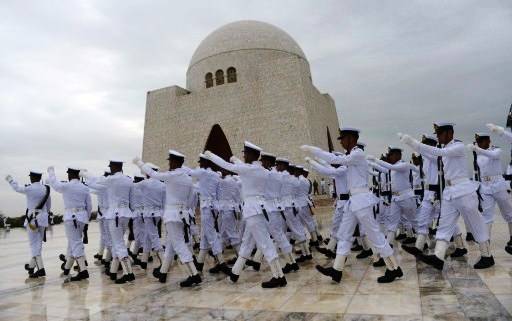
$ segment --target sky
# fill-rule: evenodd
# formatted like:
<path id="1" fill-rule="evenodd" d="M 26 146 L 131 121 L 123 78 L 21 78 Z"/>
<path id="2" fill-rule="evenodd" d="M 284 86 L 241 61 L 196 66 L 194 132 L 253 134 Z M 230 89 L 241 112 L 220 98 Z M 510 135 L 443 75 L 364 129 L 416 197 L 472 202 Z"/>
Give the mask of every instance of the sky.
<path id="1" fill-rule="evenodd" d="M 432 131 L 432 121 L 445 120 L 456 122 L 457 137 L 471 143 L 474 132 L 485 130 L 484 124 L 490 122 L 503 125 L 512 99 L 512 1 L 410 1 L 297 1 L 153 1 L 0 1 L 0 138 L 0 176 L 11 174 L 21 183 L 28 183 L 28 169 L 46 170 L 49 165 L 55 165 L 58 177 L 65 179 L 66 166 L 80 166 L 94 172 L 103 171 L 109 158 L 121 158 L 129 162 L 125 172 L 130 175 L 137 172 L 129 160 L 141 154 L 146 91 L 171 85 L 185 86 L 185 75 L 191 56 L 201 40 L 218 27 L 237 20 L 258 20 L 274 24 L 289 33 L 303 49 L 310 63 L 314 83 L 320 91 L 329 93 L 335 100 L 342 125 L 359 127 L 370 153 L 377 155 L 384 151 L 384 146 L 400 144 L 395 133 L 402 132 L 417 135 Z M 24 197 L 12 191 L 3 179 L 0 183 L 0 211 L 10 216 L 24 214 Z M 54 212 L 62 212 L 61 196 L 53 192 Z M 509 161 L 508 146 L 498 137 L 494 143 L 506 147 L 505 162 Z"/>

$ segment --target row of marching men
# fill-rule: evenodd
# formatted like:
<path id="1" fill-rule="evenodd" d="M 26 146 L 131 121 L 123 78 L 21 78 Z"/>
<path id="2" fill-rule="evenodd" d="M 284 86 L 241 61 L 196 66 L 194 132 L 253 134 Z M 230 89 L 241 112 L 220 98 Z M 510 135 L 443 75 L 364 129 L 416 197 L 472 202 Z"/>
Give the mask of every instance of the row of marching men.
<path id="1" fill-rule="evenodd" d="M 454 138 L 454 123 L 443 122 L 434 124 L 434 135 L 424 134 L 419 142 L 409 135 L 399 134 L 401 141 L 415 152 L 412 164 L 402 160 L 402 147 L 389 147 L 387 153 L 378 159 L 371 155 L 366 156 L 368 168 L 361 167 L 358 174 L 362 175 L 366 169 L 373 178 L 373 218 L 378 227 L 363 222 L 372 218 L 359 217 L 359 238 L 362 250 L 356 257 L 361 259 L 372 256 L 374 266 L 383 266 L 382 249 L 377 246 L 375 234 L 382 234 L 391 248 L 397 249 L 397 239 L 404 238 L 402 249 L 441 271 L 447 257 L 461 257 L 468 253 L 458 224 L 459 216 L 463 218 L 468 234 L 466 240 L 477 241 L 480 251 L 480 258 L 474 265 L 474 269 L 485 269 L 495 265 L 491 247 L 491 232 L 497 205 L 508 226 L 511 237 L 504 248 L 507 253 L 512 254 L 512 202 L 510 194 L 510 175 L 503 175 L 501 160 L 502 149 L 491 145 L 491 133 L 476 133 L 474 143 L 466 145 Z M 350 218 L 346 220 L 354 204 L 350 204 L 355 198 L 351 189 L 351 166 L 354 157 L 364 149 L 364 145 L 356 144 L 352 147 L 345 141 L 358 136 L 359 131 L 355 129 L 344 129 L 340 137 L 343 145 L 350 152 L 346 155 L 326 152 L 311 146 L 302 146 L 303 150 L 312 153 L 316 158 L 305 158 L 316 172 L 334 179 L 338 198 L 332 224 L 330 240 L 326 248 L 319 249 L 327 256 L 336 259 L 332 267 L 327 268 L 318 266 L 320 272 L 339 282 L 348 250 L 340 250 L 340 242 L 348 242 L 350 238 L 344 225 L 352 223 Z M 512 142 L 512 134 L 499 126 L 488 124 L 490 131 Z M 474 175 L 469 178 L 467 151 L 473 153 Z M 396 235 L 401 225 L 409 232 L 402 237 Z"/>
<path id="2" fill-rule="evenodd" d="M 66 254 L 61 255 L 63 275 L 68 276 L 67 281 L 79 281 L 89 278 L 84 247 L 84 238 L 92 211 L 90 191 L 98 196 L 97 218 L 100 232 L 100 249 L 94 257 L 105 265 L 105 273 L 118 284 L 134 281 L 133 264 L 147 270 L 149 261 L 155 261 L 153 274 L 161 282 L 166 282 L 167 274 L 176 256 L 185 267 L 189 277 L 179 284 L 185 288 L 199 283 L 207 254 L 214 256 L 215 266 L 209 269 L 209 273 L 226 273 L 235 283 L 246 264 L 259 271 L 263 256 L 270 265 L 273 275 L 270 281 L 262 283 L 263 287 L 275 287 L 287 285 L 283 274 L 299 270 L 298 263 L 311 260 L 310 245 L 318 246 L 317 224 L 312 215 L 312 203 L 309 197 L 311 184 L 307 178 L 308 171 L 300 166 L 295 166 L 287 160 L 264 152 L 256 145 L 246 142 L 244 146 L 244 162 L 233 157 L 231 164 L 219 158 L 215 164 L 211 153 L 201 154 L 198 167 L 194 169 L 183 166 L 185 155 L 171 149 L 168 155 L 169 171 L 160 171 L 157 166 L 135 159 L 134 163 L 139 166 L 144 177 L 131 178 L 123 174 L 123 161 L 111 160 L 107 171 L 101 176 L 93 176 L 85 170 L 72 167 L 67 169 L 68 181 L 58 181 L 53 167 L 49 167 L 47 185 L 41 183 L 42 172 L 30 172 L 31 184 L 21 187 L 11 176 L 5 177 L 13 188 L 27 197 L 26 225 L 30 241 L 32 258 L 25 267 L 31 277 L 46 276 L 41 256 L 42 239 L 51 205 L 50 187 L 63 195 L 64 203 L 64 223 L 68 244 Z M 237 256 L 229 262 L 222 255 L 226 247 L 233 247 Z M 295 258 L 290 241 L 300 247 L 301 257 Z M 276 246 L 281 251 L 285 266 L 281 267 Z M 75 276 L 69 276 L 75 262 L 79 271 Z M 196 224 L 196 207 L 200 210 L 200 224 Z M 194 256 L 194 249 L 199 247 L 199 252 Z"/>

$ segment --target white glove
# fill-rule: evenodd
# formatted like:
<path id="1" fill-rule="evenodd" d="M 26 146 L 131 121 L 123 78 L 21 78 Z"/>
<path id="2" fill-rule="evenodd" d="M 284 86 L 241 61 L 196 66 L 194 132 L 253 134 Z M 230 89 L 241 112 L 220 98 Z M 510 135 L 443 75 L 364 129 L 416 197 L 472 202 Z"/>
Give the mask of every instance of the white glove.
<path id="1" fill-rule="evenodd" d="M 399 133 L 398 131 L 397 136 L 401 139 L 404 134 L 400 132 Z"/>
<path id="2" fill-rule="evenodd" d="M 6 181 L 10 183 L 13 181 L 13 177 L 11 175 L 7 175 L 5 178 Z"/>
<path id="3" fill-rule="evenodd" d="M 370 161 L 374 162 L 376 159 L 377 158 L 373 155 L 367 155 L 366 158 L 369 162 Z"/>
<path id="4" fill-rule="evenodd" d="M 415 141 L 415 139 L 414 139 L 410 136 L 406 134 L 402 134 L 400 138 L 401 142 L 402 142 L 407 145 L 413 145 Z"/>
<path id="5" fill-rule="evenodd" d="M 502 135 L 505 131 L 506 130 L 502 127 L 491 123 L 487 124 L 486 125 L 490 131 L 496 134 Z"/>
<path id="6" fill-rule="evenodd" d="M 87 170 L 86 169 L 82 169 L 81 171 L 80 169 L 79 176 L 81 178 L 87 178 L 88 176 L 89 175 Z"/>
<path id="7" fill-rule="evenodd" d="M 207 150 L 202 153 L 205 155 L 207 159 L 212 159 L 210 158 L 214 155 L 211 151 Z"/>
<path id="8" fill-rule="evenodd" d="M 318 148 L 313 146 L 307 145 L 304 145 L 300 146 L 300 149 L 306 152 L 310 152 L 311 153 L 318 149 Z"/>
<path id="9" fill-rule="evenodd" d="M 307 163 L 311 163 L 312 159 L 310 157 L 306 157 L 304 158 Z"/>
<path id="10" fill-rule="evenodd" d="M 142 167 L 143 164 L 141 158 L 137 156 L 133 158 L 132 163 L 137 166 L 140 167 Z"/>
<path id="11" fill-rule="evenodd" d="M 50 174 L 54 174 L 55 172 L 54 166 L 50 166 L 47 168 L 47 172 Z"/>
<path id="12" fill-rule="evenodd" d="M 477 150 L 477 146 L 473 144 L 467 144 L 466 147 L 468 150 L 472 152 Z"/>
<path id="13" fill-rule="evenodd" d="M 326 166 L 330 166 L 330 164 L 326 161 L 322 159 L 318 158 L 315 158 L 316 161 L 321 164 Z"/>

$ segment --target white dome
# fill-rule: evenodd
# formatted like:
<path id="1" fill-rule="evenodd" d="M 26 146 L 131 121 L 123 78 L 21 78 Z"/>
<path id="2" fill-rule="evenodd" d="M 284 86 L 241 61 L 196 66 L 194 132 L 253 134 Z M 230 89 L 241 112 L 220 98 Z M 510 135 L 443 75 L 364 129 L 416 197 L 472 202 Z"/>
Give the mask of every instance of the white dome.
<path id="1" fill-rule="evenodd" d="M 200 44 L 193 55 L 189 65 L 189 69 L 197 63 L 207 58 L 224 53 L 229 52 L 252 49 L 273 50 L 285 52 L 298 56 L 306 60 L 305 54 L 293 38 L 284 31 L 279 28 L 264 22 L 246 20 L 230 23 L 219 28 L 208 35 Z"/>

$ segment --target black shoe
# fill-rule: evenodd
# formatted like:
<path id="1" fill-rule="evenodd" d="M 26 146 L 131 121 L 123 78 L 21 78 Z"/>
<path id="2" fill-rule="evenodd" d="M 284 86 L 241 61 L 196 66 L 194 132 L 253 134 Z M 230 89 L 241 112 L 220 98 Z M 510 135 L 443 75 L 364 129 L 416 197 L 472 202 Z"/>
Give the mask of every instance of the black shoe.
<path id="1" fill-rule="evenodd" d="M 452 258 L 456 258 L 461 257 L 467 254 L 468 252 L 466 248 L 456 248 L 454 252 L 449 256 Z"/>
<path id="2" fill-rule="evenodd" d="M 430 265 L 439 270 L 442 271 L 444 266 L 444 261 L 438 258 L 437 256 L 433 255 L 423 255 L 423 254 L 419 256 L 420 260 L 429 265 Z"/>
<path id="3" fill-rule="evenodd" d="M 372 255 L 373 255 L 373 251 L 370 249 L 366 250 L 364 250 L 359 253 L 356 257 L 358 259 L 363 259 L 368 257 Z"/>
<path id="4" fill-rule="evenodd" d="M 63 275 L 66 276 L 68 276 L 70 272 L 70 269 L 64 269 L 63 271 Z"/>
<path id="5" fill-rule="evenodd" d="M 226 264 L 227 263 L 220 263 L 209 269 L 209 273 L 213 274 L 217 274 L 221 272 L 226 271 L 226 269 L 229 269 Z"/>
<path id="6" fill-rule="evenodd" d="M 299 271 L 299 269 L 300 269 L 298 264 L 295 262 L 291 264 L 291 270 L 297 272 L 295 271 Z"/>
<path id="7" fill-rule="evenodd" d="M 318 241 L 321 242 L 323 241 L 323 236 L 320 234 L 318 234 L 317 237 Z"/>
<path id="8" fill-rule="evenodd" d="M 194 259 L 194 264 L 198 272 L 202 272 L 203 271 L 204 263 L 200 263 L 195 260 Z"/>
<path id="9" fill-rule="evenodd" d="M 227 244 L 226 249 L 229 250 L 233 249 L 232 245 L 228 245 Z"/>
<path id="10" fill-rule="evenodd" d="M 291 272 L 292 270 L 292 268 L 291 264 L 287 263 L 282 269 L 282 272 L 285 274 L 287 274 Z"/>
<path id="11" fill-rule="evenodd" d="M 323 243 L 327 245 L 329 243 L 330 239 L 331 238 L 327 238 L 323 240 Z"/>
<path id="12" fill-rule="evenodd" d="M 144 262 L 140 261 L 140 264 L 139 264 L 142 269 L 146 270 L 147 268 L 147 262 Z"/>
<path id="13" fill-rule="evenodd" d="M 154 277 L 158 279 L 160 276 L 160 268 L 162 267 L 156 267 L 158 268 L 154 268 L 152 274 Z"/>
<path id="14" fill-rule="evenodd" d="M 73 270 L 75 271 L 79 271 L 79 266 L 80 265 L 76 264 L 73 266 Z"/>
<path id="15" fill-rule="evenodd" d="M 94 255 L 94 258 L 100 261 L 102 260 L 102 255 L 98 253 Z"/>
<path id="16" fill-rule="evenodd" d="M 196 275 L 190 276 L 185 280 L 181 282 L 180 283 L 180 287 L 191 287 L 195 285 L 199 285 L 202 281 L 202 280 L 199 274 L 194 274 Z"/>
<path id="17" fill-rule="evenodd" d="M 46 276 L 45 269 L 44 268 L 37 270 L 37 271 L 30 275 L 28 276 L 31 278 L 45 277 Z"/>
<path id="18" fill-rule="evenodd" d="M 167 273 L 160 273 L 158 277 L 159 282 L 162 283 L 166 283 L 167 275 Z"/>
<path id="19" fill-rule="evenodd" d="M 315 269 L 316 268 L 321 274 L 331 277 L 332 280 L 338 283 L 340 283 L 342 276 L 342 271 L 339 271 L 335 269 L 332 267 L 325 268 L 320 265 L 316 265 Z"/>
<path id="20" fill-rule="evenodd" d="M 310 241 L 309 244 L 310 247 L 318 247 L 319 245 L 318 239 L 317 241 Z"/>
<path id="21" fill-rule="evenodd" d="M 34 268 L 30 268 L 29 265 L 29 264 L 25 264 L 24 269 L 25 267 L 25 269 L 28 273 L 30 275 L 34 273 Z"/>
<path id="22" fill-rule="evenodd" d="M 509 246 L 508 244 L 505 248 L 505 250 L 508 254 L 512 255 L 512 245 Z"/>
<path id="23" fill-rule="evenodd" d="M 236 283 L 238 281 L 239 277 L 239 275 L 237 275 L 231 272 L 229 275 L 230 280 L 234 283 Z"/>
<path id="24" fill-rule="evenodd" d="M 226 263 L 229 265 L 234 265 L 237 259 L 237 257 L 233 257 L 233 258 L 228 260 Z"/>
<path id="25" fill-rule="evenodd" d="M 198 250 L 200 248 L 200 244 L 198 243 L 194 243 L 193 248 L 193 250 Z"/>
<path id="26" fill-rule="evenodd" d="M 385 275 L 378 278 L 377 281 L 379 283 L 390 283 L 394 281 L 395 279 L 400 278 L 403 276 L 403 273 L 400 267 L 396 268 L 398 269 L 391 271 L 393 270 L 386 269 L 385 274 Z"/>
<path id="27" fill-rule="evenodd" d="M 416 238 L 414 237 L 409 237 L 405 238 L 402 242 L 402 244 L 414 244 L 416 242 Z"/>
<path id="28" fill-rule="evenodd" d="M 117 273 L 113 272 L 115 273 L 110 273 L 109 271 L 109 276 L 112 281 L 116 281 L 117 277 Z"/>
<path id="29" fill-rule="evenodd" d="M 255 271 L 259 271 L 261 266 L 261 263 L 253 261 L 254 260 L 247 260 L 245 264 L 248 266 L 251 266 Z"/>
<path id="30" fill-rule="evenodd" d="M 512 236 L 511 236 L 509 241 L 507 242 L 506 246 L 508 247 L 512 247 Z"/>
<path id="31" fill-rule="evenodd" d="M 473 266 L 476 269 L 485 269 L 494 266 L 495 264 L 493 257 L 494 256 L 489 256 L 491 257 L 481 257 L 479 261 Z"/>
<path id="32" fill-rule="evenodd" d="M 124 284 L 129 281 L 129 276 L 126 274 L 122 274 L 124 275 L 120 278 L 115 280 L 115 284 Z"/>
<path id="33" fill-rule="evenodd" d="M 148 263 L 153 262 L 153 256 L 149 256 L 148 261 Z"/>
<path id="34" fill-rule="evenodd" d="M 70 281 L 74 282 L 84 280 L 89 278 L 89 275 L 87 270 L 82 270 L 84 271 L 81 271 L 76 275 L 70 278 Z"/>
<path id="35" fill-rule="evenodd" d="M 402 249 L 406 252 L 415 256 L 416 257 L 423 253 L 422 252 L 421 250 L 414 246 L 410 246 L 402 245 Z"/>
<path id="36" fill-rule="evenodd" d="M 285 278 L 283 277 L 278 278 L 272 277 L 269 281 L 263 282 L 261 284 L 262 288 L 270 288 L 285 287 L 287 284 L 287 282 Z"/>
<path id="37" fill-rule="evenodd" d="M 66 256 L 64 254 L 60 254 L 59 257 L 60 260 L 65 263 L 66 261 Z"/>
<path id="38" fill-rule="evenodd" d="M 302 263 L 306 261 L 307 260 L 305 255 L 303 255 L 299 256 L 297 259 L 296 257 L 296 262 L 298 263 Z"/>
<path id="39" fill-rule="evenodd" d="M 402 240 L 406 238 L 407 237 L 405 233 L 403 233 L 399 234 L 399 235 L 395 237 L 395 240 Z"/>
<path id="40" fill-rule="evenodd" d="M 291 245 L 293 245 L 297 242 L 296 241 L 295 239 L 290 239 L 290 241 L 289 241 Z"/>
<path id="41" fill-rule="evenodd" d="M 131 282 L 135 280 L 135 275 L 132 273 L 131 273 L 127 275 L 127 280 Z"/>
<path id="42" fill-rule="evenodd" d="M 373 267 L 381 267 L 385 266 L 385 263 L 383 259 L 384 258 L 380 258 L 380 259 L 372 264 Z"/>
<path id="43" fill-rule="evenodd" d="M 351 251 L 356 252 L 362 251 L 363 249 L 363 247 L 361 245 L 358 244 L 354 245 L 351 249 Z"/>
<path id="44" fill-rule="evenodd" d="M 472 233 L 468 232 L 466 235 L 466 241 L 469 241 L 467 242 L 471 241 L 475 242 L 475 241 L 474 237 Z"/>

